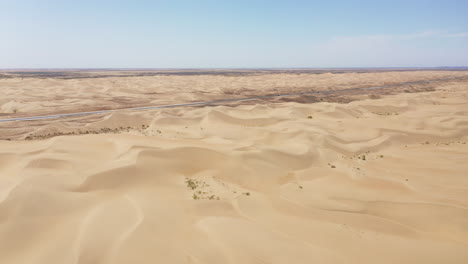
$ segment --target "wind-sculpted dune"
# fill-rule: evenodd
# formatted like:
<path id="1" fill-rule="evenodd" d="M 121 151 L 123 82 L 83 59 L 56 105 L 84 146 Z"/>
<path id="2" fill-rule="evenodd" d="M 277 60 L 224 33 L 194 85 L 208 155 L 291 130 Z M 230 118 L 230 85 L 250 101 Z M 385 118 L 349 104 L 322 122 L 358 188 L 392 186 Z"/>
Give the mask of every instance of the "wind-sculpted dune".
<path id="1" fill-rule="evenodd" d="M 26 140 L 0 140 L 0 263 L 113 263 L 433 263 L 468 263 L 468 92 L 465 84 L 450 84 L 431 92 L 405 93 L 343 104 L 323 102 L 312 104 L 286 103 L 222 106 L 123 113 L 73 120 L 57 120 L 33 129 Z"/>

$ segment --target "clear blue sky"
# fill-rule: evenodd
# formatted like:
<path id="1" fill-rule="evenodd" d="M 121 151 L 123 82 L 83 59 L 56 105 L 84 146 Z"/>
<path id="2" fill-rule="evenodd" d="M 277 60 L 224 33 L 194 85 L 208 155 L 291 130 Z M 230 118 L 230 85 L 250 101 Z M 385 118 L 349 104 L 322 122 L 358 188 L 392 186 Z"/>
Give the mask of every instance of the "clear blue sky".
<path id="1" fill-rule="evenodd" d="M 234 1 L 196 0 L 185 1 L 107 0 L 0 0 L 0 68 L 211 68 L 276 67 L 395 67 L 468 66 L 468 1 L 460 0 L 431 0 L 301 1 L 238 0 Z"/>

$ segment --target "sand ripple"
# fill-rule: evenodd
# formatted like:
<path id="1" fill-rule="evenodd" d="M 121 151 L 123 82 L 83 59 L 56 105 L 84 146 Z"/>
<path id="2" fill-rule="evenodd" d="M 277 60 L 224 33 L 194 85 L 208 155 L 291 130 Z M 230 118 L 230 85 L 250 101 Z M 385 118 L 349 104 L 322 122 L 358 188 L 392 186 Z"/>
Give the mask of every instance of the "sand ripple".
<path id="1" fill-rule="evenodd" d="M 32 141 L 0 141 L 0 263 L 303 263 L 468 263 L 468 138 L 468 100 L 465 87 L 455 85 L 430 93 L 405 94 L 341 105 L 331 103 L 305 104 L 289 103 L 270 105 L 201 108 L 188 111 L 174 110 L 165 114 L 150 112 L 118 115 L 86 124 L 91 128 L 126 122 L 134 126 L 144 124 L 142 129 L 115 134 L 64 136 Z M 54 129 L 71 131 L 77 127 L 64 123 L 53 125 Z"/>

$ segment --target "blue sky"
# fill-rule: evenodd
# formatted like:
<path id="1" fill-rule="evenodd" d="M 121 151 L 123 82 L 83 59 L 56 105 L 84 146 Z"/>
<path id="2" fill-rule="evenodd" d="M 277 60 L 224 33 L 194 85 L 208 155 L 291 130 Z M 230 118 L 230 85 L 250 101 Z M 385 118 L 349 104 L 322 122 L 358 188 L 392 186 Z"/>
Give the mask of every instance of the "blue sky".
<path id="1" fill-rule="evenodd" d="M 95 0 L 48 0 L 0 0 L 0 68 L 188 68 L 323 67 L 407 67 L 468 66 L 468 1 L 395 0 L 369 1 L 279 1 L 249 0 L 225 1 L 203 0 L 195 1 Z"/>

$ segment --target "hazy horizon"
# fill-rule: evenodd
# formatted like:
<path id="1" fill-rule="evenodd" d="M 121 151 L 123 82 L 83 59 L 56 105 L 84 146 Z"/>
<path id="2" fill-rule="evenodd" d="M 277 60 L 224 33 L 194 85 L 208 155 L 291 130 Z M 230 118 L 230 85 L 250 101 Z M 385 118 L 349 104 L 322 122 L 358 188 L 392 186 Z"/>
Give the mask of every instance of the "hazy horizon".
<path id="1" fill-rule="evenodd" d="M 202 1 L 107 1 L 48 1 L 20 0 L 0 2 L 0 33 L 3 40 L 0 44 L 0 69 L 291 69 L 295 68 L 312 69 L 379 68 L 436 68 L 468 66 L 468 19 L 465 14 L 468 4 L 457 1 L 363 1 L 267 1 L 263 0 L 226 2 L 208 0 Z"/>
<path id="2" fill-rule="evenodd" d="M 131 68 L 103 67 L 95 68 L 33 68 L 0 68 L 0 70 L 6 70 L 4 71 L 15 70 L 131 70 L 137 71 L 140 70 L 342 70 L 377 69 L 375 70 L 382 69 L 403 69 L 401 70 L 410 69 L 464 69 L 468 70 L 468 66 L 435 66 L 433 67 L 291 67 L 287 68 L 283 67 L 278 67 L 274 68 L 268 67 L 240 67 L 234 68 L 226 67 L 206 68 L 208 67 L 190 68 L 137 68 L 139 67 Z"/>

